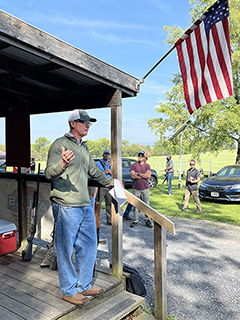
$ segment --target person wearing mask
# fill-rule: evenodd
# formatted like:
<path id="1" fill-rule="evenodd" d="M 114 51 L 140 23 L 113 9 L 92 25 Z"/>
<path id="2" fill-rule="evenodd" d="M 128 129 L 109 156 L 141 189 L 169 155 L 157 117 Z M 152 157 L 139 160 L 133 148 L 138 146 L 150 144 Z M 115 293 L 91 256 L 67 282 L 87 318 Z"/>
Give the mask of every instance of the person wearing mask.
<path id="1" fill-rule="evenodd" d="M 190 163 L 190 167 L 187 171 L 187 175 L 185 189 L 184 199 L 183 212 L 186 212 L 188 205 L 189 200 L 191 195 L 192 195 L 195 203 L 197 207 L 197 213 L 201 213 L 202 211 L 201 204 L 200 206 L 200 201 L 198 195 L 198 184 L 200 181 L 200 172 L 196 169 L 195 164 L 196 164 L 195 160 L 191 160 Z"/>
<path id="2" fill-rule="evenodd" d="M 167 159 L 165 171 L 166 172 L 166 176 L 168 187 L 168 195 L 172 195 L 172 181 L 174 174 L 173 162 L 171 158 L 173 158 L 169 155 L 165 158 Z"/>

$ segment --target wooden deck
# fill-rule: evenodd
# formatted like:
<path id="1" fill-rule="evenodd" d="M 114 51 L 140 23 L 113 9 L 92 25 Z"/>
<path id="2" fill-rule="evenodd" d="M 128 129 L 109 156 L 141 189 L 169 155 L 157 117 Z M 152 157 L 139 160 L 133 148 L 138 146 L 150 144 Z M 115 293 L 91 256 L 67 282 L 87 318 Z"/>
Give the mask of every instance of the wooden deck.
<path id="1" fill-rule="evenodd" d="M 121 319 L 133 310 L 137 308 L 144 302 L 144 298 L 129 293 L 124 290 L 124 281 L 111 276 L 111 269 L 98 266 L 96 269 L 93 285 L 97 285 L 104 288 L 104 294 L 97 297 L 91 297 L 91 302 L 87 305 L 78 307 L 62 300 L 62 294 L 59 287 L 58 272 L 53 271 L 49 268 L 40 268 L 40 264 L 46 249 L 35 246 L 33 252 L 34 256 L 32 261 L 26 262 L 22 261 L 21 253 L 17 252 L 0 257 L 0 318 L 6 320 L 21 320 L 25 319 L 30 320 L 50 320 L 61 319 L 68 320 L 72 319 L 91 320 L 106 320 Z"/>

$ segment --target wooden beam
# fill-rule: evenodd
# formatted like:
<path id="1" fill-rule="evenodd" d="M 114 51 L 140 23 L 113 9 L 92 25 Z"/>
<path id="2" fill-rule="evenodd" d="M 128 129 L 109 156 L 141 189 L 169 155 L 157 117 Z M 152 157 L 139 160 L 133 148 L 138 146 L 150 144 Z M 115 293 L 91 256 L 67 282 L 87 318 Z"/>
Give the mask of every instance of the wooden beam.
<path id="1" fill-rule="evenodd" d="M 155 294 L 155 320 L 167 320 L 167 268 L 166 245 L 166 230 L 158 224 L 159 223 L 154 222 L 154 272 Z"/>
<path id="2" fill-rule="evenodd" d="M 174 223 L 172 222 L 163 215 L 158 212 L 145 203 L 140 199 L 135 196 L 131 193 L 125 189 L 124 190 L 125 194 L 127 198 L 127 201 L 137 208 L 142 212 L 152 219 L 152 220 L 156 222 L 161 226 L 174 235 L 175 235 L 175 230 Z"/>
<path id="3" fill-rule="evenodd" d="M 117 90 L 114 95 L 116 100 L 117 106 L 112 106 L 111 109 L 111 160 L 112 174 L 112 178 L 122 180 L 122 94 L 120 90 Z M 123 271 L 123 253 L 122 232 L 123 228 L 122 223 L 122 210 L 116 202 L 114 206 L 112 203 L 112 272 L 114 276 L 121 278 Z"/>
<path id="4" fill-rule="evenodd" d="M 9 105 L 6 111 L 6 166 L 29 167 L 30 165 L 30 160 L 31 156 L 30 151 L 30 112 L 29 105 L 27 102 L 23 102 L 15 105 Z"/>
<path id="5" fill-rule="evenodd" d="M 27 243 L 27 196 L 27 192 L 26 181 L 21 173 L 21 167 L 18 167 L 17 179 L 18 181 L 18 223 L 19 239 L 19 243 L 21 247 L 22 248 L 26 247 Z"/>

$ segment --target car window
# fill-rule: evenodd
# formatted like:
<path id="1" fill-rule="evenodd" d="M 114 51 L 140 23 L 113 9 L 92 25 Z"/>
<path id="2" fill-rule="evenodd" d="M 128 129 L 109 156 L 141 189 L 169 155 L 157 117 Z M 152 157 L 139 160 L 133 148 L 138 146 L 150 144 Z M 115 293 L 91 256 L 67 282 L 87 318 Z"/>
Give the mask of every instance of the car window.
<path id="1" fill-rule="evenodd" d="M 130 160 L 131 165 L 137 162 L 136 160 Z"/>
<path id="2" fill-rule="evenodd" d="M 125 170 L 129 170 L 130 168 L 130 167 L 129 163 L 127 159 L 126 160 L 122 159 L 122 169 Z"/>
<path id="3" fill-rule="evenodd" d="M 226 176 L 227 174 L 228 168 L 225 168 L 221 170 L 218 174 L 218 176 Z"/>
<path id="4" fill-rule="evenodd" d="M 240 169 L 235 168 L 234 172 L 233 173 L 234 176 L 240 176 Z"/>
<path id="5" fill-rule="evenodd" d="M 229 176 L 230 176 L 237 175 L 235 174 L 236 170 L 235 168 L 231 168 L 229 171 Z"/>
<path id="6" fill-rule="evenodd" d="M 240 174 L 240 170 L 238 168 L 232 167 L 225 167 L 227 168 L 223 168 L 218 174 L 218 176 L 224 177 L 239 176 Z"/>

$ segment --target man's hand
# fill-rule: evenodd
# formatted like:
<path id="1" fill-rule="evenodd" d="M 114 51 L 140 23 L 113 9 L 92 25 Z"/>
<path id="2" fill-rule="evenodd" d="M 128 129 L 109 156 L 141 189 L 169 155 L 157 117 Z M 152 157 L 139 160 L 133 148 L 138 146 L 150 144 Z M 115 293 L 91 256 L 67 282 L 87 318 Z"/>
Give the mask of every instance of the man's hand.
<path id="1" fill-rule="evenodd" d="M 75 157 L 74 155 L 73 157 L 73 152 L 69 150 L 65 151 L 65 149 L 66 148 L 62 147 L 62 159 L 61 161 L 63 169 L 66 169 L 70 163 Z"/>
<path id="2" fill-rule="evenodd" d="M 105 169 L 104 172 L 106 174 L 110 174 L 111 176 L 111 169 Z"/>

